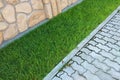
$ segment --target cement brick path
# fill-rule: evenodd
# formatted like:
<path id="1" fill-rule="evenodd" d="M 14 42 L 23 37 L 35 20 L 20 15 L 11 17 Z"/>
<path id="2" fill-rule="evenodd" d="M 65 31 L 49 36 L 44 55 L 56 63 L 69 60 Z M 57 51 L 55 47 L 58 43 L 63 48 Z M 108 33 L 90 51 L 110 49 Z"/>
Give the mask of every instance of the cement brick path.
<path id="1" fill-rule="evenodd" d="M 120 14 L 118 11 L 95 35 L 77 52 L 75 54 L 59 72 L 51 79 L 49 80 L 120 80 Z"/>

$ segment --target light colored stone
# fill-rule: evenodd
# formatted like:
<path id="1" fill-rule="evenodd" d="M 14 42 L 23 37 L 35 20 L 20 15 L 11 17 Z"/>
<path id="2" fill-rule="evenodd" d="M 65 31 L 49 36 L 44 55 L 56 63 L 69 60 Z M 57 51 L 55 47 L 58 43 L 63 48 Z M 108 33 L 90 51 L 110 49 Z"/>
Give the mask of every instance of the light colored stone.
<path id="1" fill-rule="evenodd" d="M 3 0 L 0 0 L 0 7 L 1 9 L 4 5 L 2 1 Z"/>
<path id="2" fill-rule="evenodd" d="M 12 23 L 16 21 L 15 16 L 15 11 L 13 6 L 12 5 L 8 5 L 2 10 L 2 14 L 4 18 L 7 22 Z"/>
<path id="3" fill-rule="evenodd" d="M 17 15 L 17 22 L 19 31 L 21 32 L 25 31 L 28 27 L 27 26 L 27 18 L 26 14 L 21 13 Z"/>
<path id="4" fill-rule="evenodd" d="M 1 31 L 5 30 L 8 26 L 9 25 L 4 22 L 0 22 L 0 31 Z"/>
<path id="5" fill-rule="evenodd" d="M 72 0 L 72 4 L 73 3 L 77 2 L 77 0 Z"/>
<path id="6" fill-rule="evenodd" d="M 68 0 L 68 4 L 71 5 L 73 0 Z"/>
<path id="7" fill-rule="evenodd" d="M 62 11 L 61 4 L 61 0 L 56 0 L 58 8 L 58 13 L 61 13 Z"/>
<path id="8" fill-rule="evenodd" d="M 44 3 L 46 4 L 50 2 L 50 0 L 43 0 L 43 4 Z"/>
<path id="9" fill-rule="evenodd" d="M 16 12 L 17 12 L 30 13 L 31 13 L 32 9 L 29 3 L 27 2 L 22 3 L 18 4 L 14 7 L 16 8 Z"/>
<path id="10" fill-rule="evenodd" d="M 3 41 L 3 34 L 4 33 L 0 32 L 0 45 Z"/>
<path id="11" fill-rule="evenodd" d="M 51 4 L 50 3 L 45 5 L 45 9 L 47 17 L 48 18 L 52 18 L 53 17 L 52 12 Z"/>
<path id="12" fill-rule="evenodd" d="M 6 3 L 12 4 L 16 4 L 20 1 L 18 0 L 5 0 L 8 2 Z"/>
<path id="13" fill-rule="evenodd" d="M 61 6 L 62 10 L 68 6 L 68 4 L 67 0 L 61 0 L 61 4 L 62 8 Z"/>
<path id="14" fill-rule="evenodd" d="M 10 39 L 14 37 L 18 34 L 18 30 L 17 29 L 16 24 L 10 24 L 8 28 L 7 27 L 7 31 L 6 29 L 3 34 L 4 36 L 4 40 L 6 40 Z"/>
<path id="15" fill-rule="evenodd" d="M 56 16 L 58 13 L 57 7 L 56 0 L 51 0 L 51 4 L 52 8 L 53 16 Z"/>
<path id="16" fill-rule="evenodd" d="M 42 0 L 31 0 L 32 5 L 33 9 L 43 9 L 43 5 Z"/>
<path id="17" fill-rule="evenodd" d="M 1 13 L 0 15 L 0 22 L 4 21 L 3 20 L 3 17 Z"/>
<path id="18" fill-rule="evenodd" d="M 22 2 L 27 1 L 29 0 L 20 0 Z"/>
<path id="19" fill-rule="evenodd" d="M 44 11 L 36 11 L 32 13 L 29 19 L 29 23 L 28 21 L 30 27 L 31 27 L 38 23 L 39 22 L 43 21 L 46 17 L 45 18 L 45 14 Z"/>

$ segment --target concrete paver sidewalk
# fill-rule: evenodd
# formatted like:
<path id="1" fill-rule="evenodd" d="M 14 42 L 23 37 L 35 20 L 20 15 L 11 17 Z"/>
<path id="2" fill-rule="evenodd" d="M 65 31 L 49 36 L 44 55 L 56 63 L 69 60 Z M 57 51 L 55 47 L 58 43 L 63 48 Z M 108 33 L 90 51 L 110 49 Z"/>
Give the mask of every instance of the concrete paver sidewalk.
<path id="1" fill-rule="evenodd" d="M 48 80 L 120 80 L 120 13 L 118 12 L 116 12 L 112 17 L 112 18 L 108 20 L 108 21 L 105 25 L 101 26 L 103 27 L 93 36 L 92 37 L 81 49 L 76 52 L 74 56 L 70 59 L 69 60 L 65 66 L 52 77 L 53 78 Z"/>

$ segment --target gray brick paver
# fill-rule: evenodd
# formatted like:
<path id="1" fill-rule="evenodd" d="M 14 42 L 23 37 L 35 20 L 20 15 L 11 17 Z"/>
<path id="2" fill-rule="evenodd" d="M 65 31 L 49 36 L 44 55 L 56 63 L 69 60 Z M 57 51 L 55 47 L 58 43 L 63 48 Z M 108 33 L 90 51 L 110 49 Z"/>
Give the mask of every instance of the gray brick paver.
<path id="1" fill-rule="evenodd" d="M 86 80 L 86 78 L 82 76 L 76 71 L 74 74 L 72 74 L 73 79 L 76 80 Z"/>
<path id="2" fill-rule="evenodd" d="M 120 51 L 113 49 L 110 51 L 113 55 L 118 56 L 120 57 Z"/>
<path id="3" fill-rule="evenodd" d="M 79 56 L 90 63 L 95 59 L 91 57 L 92 56 L 87 55 L 84 53 L 80 54 Z"/>
<path id="4" fill-rule="evenodd" d="M 95 60 L 92 64 L 96 66 L 98 68 L 104 71 L 104 72 L 108 72 L 106 71 L 110 69 L 110 67 L 109 67 L 103 63 L 102 63 L 97 60 Z"/>
<path id="5" fill-rule="evenodd" d="M 110 43 L 105 44 L 111 48 L 115 49 L 119 51 L 120 49 L 120 47 L 118 45 Z"/>
<path id="6" fill-rule="evenodd" d="M 64 80 L 72 80 L 74 79 L 66 74 L 68 73 L 63 73 L 65 74 L 61 75 L 61 79 Z"/>
<path id="7" fill-rule="evenodd" d="M 120 13 L 116 13 L 104 26 L 102 25 L 103 27 L 95 34 L 92 37 L 82 48 L 77 47 L 77 49 L 80 49 L 67 63 L 69 65 L 66 65 L 59 71 L 58 72 L 52 79 L 53 80 L 120 80 Z"/>
<path id="8" fill-rule="evenodd" d="M 94 65 L 90 64 L 86 61 L 83 63 L 82 62 L 82 66 L 86 69 L 93 73 L 93 74 L 98 71 L 98 67 L 97 69 Z"/>
<path id="9" fill-rule="evenodd" d="M 77 56 L 75 56 L 71 59 L 74 61 L 78 63 L 79 64 L 81 64 L 84 60 Z"/>
<path id="10" fill-rule="evenodd" d="M 75 62 L 70 66 L 73 68 L 73 69 L 79 72 L 79 74 L 84 74 L 82 73 L 86 72 L 86 69 L 83 67 L 79 65 Z"/>
<path id="11" fill-rule="evenodd" d="M 100 78 L 88 71 L 83 75 L 88 79 L 86 80 L 102 80 Z"/>
<path id="12" fill-rule="evenodd" d="M 117 63 L 108 59 L 107 59 L 103 62 L 106 64 L 117 71 L 120 71 L 120 65 Z"/>
<path id="13" fill-rule="evenodd" d="M 73 68 L 68 66 L 64 68 L 63 71 L 65 71 L 65 72 L 69 74 L 67 75 L 72 75 L 75 71 L 72 69 Z"/>
<path id="14" fill-rule="evenodd" d="M 97 47 L 108 52 L 109 51 L 112 49 L 108 47 L 108 46 L 100 44 L 99 44 L 95 46 L 97 46 Z"/>
<path id="15" fill-rule="evenodd" d="M 96 38 L 94 40 L 99 43 L 103 44 L 103 45 L 107 43 L 108 42 L 102 39 Z"/>
<path id="16" fill-rule="evenodd" d="M 116 57 L 108 52 L 107 52 L 103 50 L 98 54 L 100 54 L 105 57 L 110 59 L 111 60 L 115 59 Z"/>
<path id="17" fill-rule="evenodd" d="M 95 73 L 97 74 L 96 75 L 102 80 L 115 80 L 115 79 L 111 77 L 112 76 L 108 74 L 103 72 L 104 71 L 99 71 Z"/>
<path id="18" fill-rule="evenodd" d="M 99 60 L 101 63 L 104 59 L 105 61 L 105 58 L 99 54 L 98 54 L 94 52 L 93 52 L 88 55 L 90 55 L 97 60 Z"/>
<path id="19" fill-rule="evenodd" d="M 81 51 L 87 54 L 89 54 L 91 51 L 90 50 L 86 48 L 82 48 Z M 94 44 L 96 43 L 91 43 Z"/>
<path id="20" fill-rule="evenodd" d="M 113 69 L 112 69 L 107 72 L 114 78 L 118 80 L 120 80 L 120 72 L 118 72 Z"/>
<path id="21" fill-rule="evenodd" d="M 118 41 L 111 38 L 105 37 L 103 39 L 107 41 L 112 43 L 116 43 Z"/>
<path id="22" fill-rule="evenodd" d="M 89 48 L 91 50 L 95 51 L 97 53 L 101 50 L 97 47 L 90 45 L 88 45 L 87 48 Z"/>

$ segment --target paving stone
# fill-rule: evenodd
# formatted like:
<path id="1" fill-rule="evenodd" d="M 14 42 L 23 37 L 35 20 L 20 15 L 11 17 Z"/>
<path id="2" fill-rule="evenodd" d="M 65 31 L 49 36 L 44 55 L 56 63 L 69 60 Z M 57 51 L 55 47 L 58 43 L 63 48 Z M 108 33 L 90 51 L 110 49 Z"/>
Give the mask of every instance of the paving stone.
<path id="1" fill-rule="evenodd" d="M 78 63 L 79 64 L 80 64 L 84 61 L 80 58 L 81 57 L 75 56 L 71 59 L 74 61 Z"/>
<path id="2" fill-rule="evenodd" d="M 61 79 L 55 76 L 52 80 L 61 80 Z"/>
<path id="3" fill-rule="evenodd" d="M 69 75 L 71 76 L 75 71 L 72 69 L 73 68 L 68 66 L 64 68 L 63 71 L 64 71 Z"/>
<path id="4" fill-rule="evenodd" d="M 95 75 L 88 71 L 83 75 L 88 79 L 86 80 L 100 80 L 100 78 L 99 78 Z"/>
<path id="5" fill-rule="evenodd" d="M 111 38 L 106 37 L 102 38 L 107 41 L 112 43 L 116 43 L 117 41 Z"/>
<path id="6" fill-rule="evenodd" d="M 118 41 L 120 41 L 120 37 L 116 36 L 113 36 L 112 38 Z"/>
<path id="7" fill-rule="evenodd" d="M 102 63 L 97 60 L 95 60 L 92 64 L 96 66 L 97 68 L 101 69 L 105 72 L 111 68 Z"/>
<path id="8" fill-rule="evenodd" d="M 114 25 L 118 25 L 119 27 L 120 24 L 115 22 L 109 22 Z"/>
<path id="9" fill-rule="evenodd" d="M 120 46 L 120 42 L 115 43 L 119 46 Z"/>
<path id="10" fill-rule="evenodd" d="M 120 80 L 120 72 L 117 72 L 113 69 L 112 69 L 107 72 L 113 76 L 111 77 L 113 77 L 118 80 Z"/>
<path id="11" fill-rule="evenodd" d="M 58 71 L 60 72 L 56 75 L 60 77 L 64 72 L 65 71 Z"/>
<path id="12" fill-rule="evenodd" d="M 98 53 L 100 50 L 100 49 L 94 46 L 90 45 L 86 46 L 91 50 L 92 50 Z"/>
<path id="13" fill-rule="evenodd" d="M 120 47 L 116 45 L 111 43 L 109 43 L 105 44 L 111 48 L 115 49 L 119 51 L 120 49 Z"/>
<path id="14" fill-rule="evenodd" d="M 96 72 L 96 75 L 102 80 L 116 80 L 114 79 L 109 75 L 108 74 L 101 71 L 97 71 L 99 72 Z"/>
<path id="15" fill-rule="evenodd" d="M 99 43 L 104 44 L 106 44 L 108 42 L 102 39 L 96 38 L 94 40 Z"/>
<path id="16" fill-rule="evenodd" d="M 120 63 L 120 57 L 118 57 L 113 61 L 116 61 L 119 65 Z"/>
<path id="17" fill-rule="evenodd" d="M 99 34 L 97 34 L 94 36 L 101 39 L 105 36 Z"/>
<path id="18" fill-rule="evenodd" d="M 95 53 L 96 52 L 92 52 L 92 53 L 89 54 L 94 58 L 97 59 L 101 62 L 106 59 L 104 57 L 100 55 Z"/>
<path id="19" fill-rule="evenodd" d="M 79 55 L 81 57 L 85 60 L 89 62 L 90 63 L 95 59 L 91 57 L 92 56 L 87 55 L 84 53 L 83 53 Z"/>
<path id="20" fill-rule="evenodd" d="M 64 80 L 73 80 L 73 78 L 71 78 L 71 77 L 66 74 L 68 73 L 63 73 L 65 74 L 61 75 L 61 79 Z"/>
<path id="21" fill-rule="evenodd" d="M 99 33 L 104 36 L 112 37 L 112 35 L 108 33 L 103 32 Z"/>
<path id="22" fill-rule="evenodd" d="M 110 59 L 107 59 L 103 62 L 106 64 L 112 68 L 113 68 L 117 71 L 120 71 L 120 65 L 118 65 L 118 64 L 114 62 L 109 60 Z"/>
<path id="23" fill-rule="evenodd" d="M 91 64 L 89 64 L 86 60 L 83 64 L 82 62 L 82 66 L 86 69 L 92 72 L 93 74 L 99 70 L 94 66 Z"/>
<path id="24" fill-rule="evenodd" d="M 115 35 L 119 37 L 120 37 L 119 33 L 117 32 L 110 31 L 109 33 L 113 35 Z"/>
<path id="25" fill-rule="evenodd" d="M 82 48 L 81 51 L 87 54 L 89 54 L 91 51 L 90 50 L 86 48 Z"/>
<path id="26" fill-rule="evenodd" d="M 105 33 L 109 32 L 109 29 L 104 29 L 107 27 L 104 28 L 100 31 L 107 32 Z"/>
<path id="27" fill-rule="evenodd" d="M 94 46 L 97 45 L 97 42 L 96 42 L 92 40 L 88 42 L 90 44 Z"/>
<path id="28" fill-rule="evenodd" d="M 97 47 L 106 51 L 107 51 L 107 52 L 111 50 L 112 49 L 107 46 L 101 44 L 97 44 L 99 45 L 96 45 Z"/>
<path id="29" fill-rule="evenodd" d="M 81 65 L 79 65 L 75 62 L 71 65 L 73 69 L 79 72 L 79 74 L 84 74 L 82 73 L 86 72 L 86 68 L 85 70 Z"/>
<path id="30" fill-rule="evenodd" d="M 106 26 L 113 27 L 115 25 L 108 23 L 107 22 Z"/>
<path id="31" fill-rule="evenodd" d="M 107 52 L 103 50 L 100 52 L 101 55 L 112 60 L 116 57 L 114 56 L 108 52 Z"/>
<path id="32" fill-rule="evenodd" d="M 120 52 L 114 49 L 113 49 L 110 51 L 113 55 L 118 56 L 120 57 Z"/>
<path id="33" fill-rule="evenodd" d="M 110 31 L 116 31 L 118 30 L 112 27 L 108 27 L 110 26 L 104 28 L 108 29 Z"/>
<path id="34" fill-rule="evenodd" d="M 76 71 L 72 76 L 74 80 L 86 80 L 86 78 L 82 77 L 84 76 L 79 75 L 78 71 L 77 73 Z"/>

